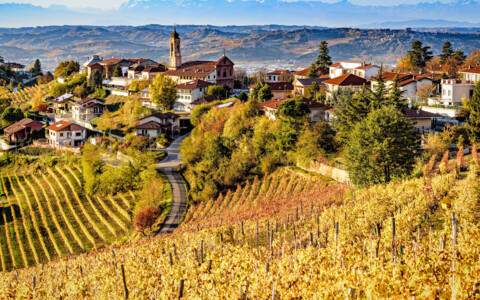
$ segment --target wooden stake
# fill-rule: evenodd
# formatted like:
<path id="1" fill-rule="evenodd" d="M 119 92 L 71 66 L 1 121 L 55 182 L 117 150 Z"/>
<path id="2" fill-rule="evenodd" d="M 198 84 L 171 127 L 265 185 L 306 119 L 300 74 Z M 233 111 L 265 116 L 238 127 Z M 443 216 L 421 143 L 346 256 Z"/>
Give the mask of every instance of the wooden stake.
<path id="1" fill-rule="evenodd" d="M 204 253 L 204 242 L 202 239 L 201 244 L 201 262 L 203 265 Z"/>
<path id="2" fill-rule="evenodd" d="M 128 299 L 129 295 L 128 289 L 127 287 L 125 273 L 124 269 L 124 265 L 122 263 L 121 268 L 123 282 L 124 292 L 124 298 L 127 299 Z"/>
<path id="3" fill-rule="evenodd" d="M 184 289 L 184 279 L 181 279 L 179 285 L 178 295 L 178 299 L 182 298 L 183 297 Z"/>
<path id="4" fill-rule="evenodd" d="M 170 266 L 173 266 L 173 260 L 171 252 L 169 252 L 169 258 Z"/>

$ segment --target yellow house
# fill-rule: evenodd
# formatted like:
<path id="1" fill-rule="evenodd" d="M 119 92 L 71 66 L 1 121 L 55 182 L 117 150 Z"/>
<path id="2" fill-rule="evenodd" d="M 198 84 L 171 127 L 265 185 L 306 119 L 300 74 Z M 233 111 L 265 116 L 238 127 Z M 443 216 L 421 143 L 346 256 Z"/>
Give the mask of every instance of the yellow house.
<path id="1" fill-rule="evenodd" d="M 325 81 L 329 78 L 307 78 L 303 79 L 296 79 L 294 82 L 294 93 L 295 97 L 302 96 L 306 98 L 311 98 L 320 95 L 325 95 L 326 87 L 323 81 Z M 315 82 L 316 83 L 318 87 L 318 91 L 317 89 L 316 94 L 315 96 L 315 91 L 313 91 L 312 86 Z"/>

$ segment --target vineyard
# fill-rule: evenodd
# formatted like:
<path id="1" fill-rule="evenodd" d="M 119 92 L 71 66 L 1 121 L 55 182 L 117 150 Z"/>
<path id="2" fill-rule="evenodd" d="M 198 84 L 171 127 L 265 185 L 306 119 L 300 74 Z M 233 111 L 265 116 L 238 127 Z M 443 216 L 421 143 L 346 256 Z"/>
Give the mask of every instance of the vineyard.
<path id="1" fill-rule="evenodd" d="M 257 178 L 233 191 L 191 207 L 178 231 L 172 235 L 81 254 L 73 258 L 57 260 L 48 264 L 11 272 L 0 277 L 0 293 L 6 297 L 33 298 L 78 298 L 209 299 L 409 299 L 474 299 L 479 297 L 480 277 L 480 228 L 478 224 L 480 207 L 480 189 L 479 180 L 475 168 L 466 174 L 458 175 L 455 171 L 356 190 L 322 178 L 283 169 L 261 179 Z M 2 236 L 8 246 L 3 249 L 2 256 L 6 263 L 12 260 L 6 255 L 15 251 L 15 234 L 10 233 Z M 43 254 L 41 241 L 32 240 L 38 255 Z M 87 228 L 96 241 L 102 240 L 94 229 Z M 12 178 L 12 187 L 29 180 Z M 13 232 L 18 228 L 13 220 L 6 231 Z M 19 251 L 14 262 L 20 263 L 23 249 Z M 79 240 L 88 245 L 88 238 L 81 236 Z M 42 213 L 38 213 L 36 223 L 41 222 Z M 23 251 L 28 251 L 28 235 Z M 46 247 L 50 247 L 51 239 L 45 239 Z M 58 169 L 53 171 L 55 175 L 60 176 Z"/>
<path id="2" fill-rule="evenodd" d="M 0 250 L 1 270 L 6 271 L 41 264 L 47 263 L 60 257 L 73 255 L 124 241 L 131 231 L 131 209 L 133 200 L 132 195 L 120 195 L 103 199 L 99 197 L 91 198 L 83 192 L 82 181 L 82 175 L 79 167 L 67 166 L 61 167 L 57 166 L 49 168 L 44 172 L 28 173 L 17 172 L 1 177 L 0 187 L 2 198 L 0 222 Z"/>
<path id="3" fill-rule="evenodd" d="M 49 82 L 51 83 L 40 85 L 36 85 L 32 87 L 27 87 L 16 92 L 10 93 L 9 92 L 8 96 L 12 101 L 11 106 L 16 107 L 20 107 L 26 103 L 31 101 L 36 94 L 40 91 L 42 91 L 44 95 L 48 94 L 50 89 L 54 82 L 55 81 Z"/>

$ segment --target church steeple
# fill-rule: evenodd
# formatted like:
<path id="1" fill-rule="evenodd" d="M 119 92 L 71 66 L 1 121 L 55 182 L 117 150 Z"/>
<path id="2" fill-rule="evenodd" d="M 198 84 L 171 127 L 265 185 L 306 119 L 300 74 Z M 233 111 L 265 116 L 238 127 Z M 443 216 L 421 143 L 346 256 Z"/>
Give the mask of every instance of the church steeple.
<path id="1" fill-rule="evenodd" d="M 174 26 L 174 30 L 172 34 L 171 33 L 170 44 L 169 69 L 174 69 L 174 70 L 181 66 L 182 62 L 181 61 L 181 46 L 180 37 L 176 30 L 176 26 Z"/>

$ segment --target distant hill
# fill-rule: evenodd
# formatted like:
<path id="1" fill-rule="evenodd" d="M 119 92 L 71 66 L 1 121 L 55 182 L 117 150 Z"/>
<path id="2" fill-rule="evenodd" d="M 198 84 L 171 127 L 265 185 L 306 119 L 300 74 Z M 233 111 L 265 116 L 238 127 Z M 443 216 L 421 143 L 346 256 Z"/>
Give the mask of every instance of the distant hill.
<path id="1" fill-rule="evenodd" d="M 433 20 L 429 19 L 418 19 L 416 20 L 412 20 L 392 22 L 380 22 L 367 24 L 358 26 L 361 28 L 371 29 L 386 28 L 392 29 L 419 28 L 433 29 L 458 28 L 470 28 L 480 29 L 480 23 L 461 22 L 444 20 L 440 19 Z"/>
<path id="2" fill-rule="evenodd" d="M 439 29 L 429 31 L 425 29 L 411 30 L 334 28 L 274 25 L 230 26 L 180 25 L 176 27 L 182 38 L 182 54 L 185 60 L 196 59 L 218 59 L 225 48 L 228 56 L 238 64 L 275 63 L 285 63 L 294 64 L 300 67 L 308 65 L 317 55 L 318 45 L 323 39 L 329 42 L 331 54 L 334 60 L 350 59 L 370 61 L 376 63 L 393 63 L 409 49 L 412 42 L 417 39 L 432 47 L 434 53 L 439 53 L 444 42 L 449 40 L 455 48 L 460 48 L 468 54 L 475 49 L 480 49 L 480 40 L 475 32 L 462 33 L 443 31 Z M 106 58 L 117 57 L 133 58 L 138 57 L 146 57 L 162 62 L 168 59 L 169 39 L 173 26 L 151 24 L 137 27 L 131 26 L 61 26 L 31 27 L 8 30 L 0 28 L 0 54 L 8 61 L 18 61 L 30 66 L 36 58 L 40 58 L 45 69 L 51 70 L 62 60 L 71 59 L 83 62 L 94 54 L 98 54 Z"/>

